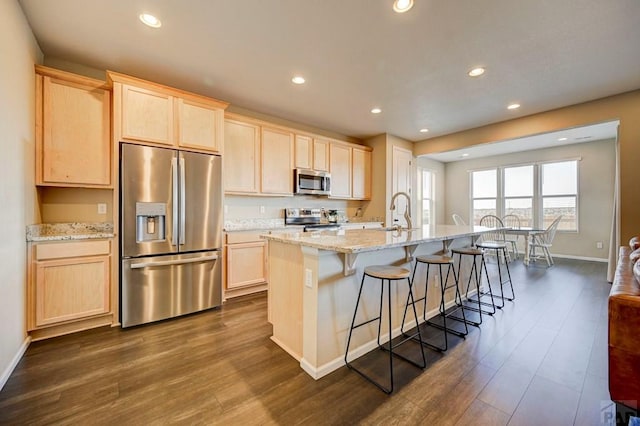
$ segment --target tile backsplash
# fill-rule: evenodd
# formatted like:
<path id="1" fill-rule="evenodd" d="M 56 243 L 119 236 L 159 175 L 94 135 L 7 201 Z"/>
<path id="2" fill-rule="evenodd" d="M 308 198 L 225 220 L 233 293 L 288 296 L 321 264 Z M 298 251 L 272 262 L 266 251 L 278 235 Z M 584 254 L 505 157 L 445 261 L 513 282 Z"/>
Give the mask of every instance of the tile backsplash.
<path id="1" fill-rule="evenodd" d="M 232 195 L 226 195 L 224 201 L 224 214 L 225 220 L 234 220 L 258 218 L 284 218 L 284 208 L 298 208 L 302 207 L 334 209 L 345 211 L 348 218 L 354 216 L 357 210 L 364 203 L 360 201 L 334 200 L 326 197 L 305 196 L 277 197 L 251 197 Z"/>

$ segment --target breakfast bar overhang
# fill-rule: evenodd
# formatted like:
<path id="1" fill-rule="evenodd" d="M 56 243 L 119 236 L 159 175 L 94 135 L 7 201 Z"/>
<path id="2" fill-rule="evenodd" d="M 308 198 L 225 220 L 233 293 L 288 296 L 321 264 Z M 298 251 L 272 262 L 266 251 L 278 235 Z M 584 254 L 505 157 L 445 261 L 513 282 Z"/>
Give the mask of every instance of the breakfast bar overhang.
<path id="1" fill-rule="evenodd" d="M 482 233 L 489 232 L 490 228 L 474 226 L 437 225 L 408 230 L 368 230 L 328 231 L 312 233 L 269 234 L 262 237 L 269 240 L 268 263 L 269 270 L 268 317 L 273 326 L 272 340 L 298 361 L 303 369 L 317 380 L 344 365 L 344 351 L 364 267 L 371 265 L 392 265 L 410 268 L 413 255 L 440 253 L 454 247 L 462 247 L 473 243 Z M 377 346 L 377 326 L 371 323 L 353 336 L 350 354 L 355 357 L 365 354 Z M 394 286 L 391 295 L 393 307 L 392 336 L 398 336 L 408 292 L 405 286 Z M 365 315 L 376 312 L 380 303 L 379 283 L 373 283 L 363 291 L 361 303 L 365 307 L 358 313 Z M 434 315 L 440 302 L 439 288 L 429 284 L 427 312 Z M 424 296 L 424 274 L 417 273 L 415 279 L 414 293 Z M 452 304 L 453 294 L 447 294 L 446 300 Z M 388 336 L 389 330 L 383 326 L 383 335 Z M 416 324 L 407 323 L 410 328 Z"/>

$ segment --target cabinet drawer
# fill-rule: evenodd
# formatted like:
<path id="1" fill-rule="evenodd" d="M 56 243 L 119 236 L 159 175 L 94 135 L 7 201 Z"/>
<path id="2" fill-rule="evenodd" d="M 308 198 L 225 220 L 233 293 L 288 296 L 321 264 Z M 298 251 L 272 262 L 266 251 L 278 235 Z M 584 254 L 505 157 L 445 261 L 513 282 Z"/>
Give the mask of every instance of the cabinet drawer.
<path id="1" fill-rule="evenodd" d="M 36 260 L 58 259 L 62 258 L 73 257 L 101 255 L 106 255 L 110 254 L 110 240 L 92 240 L 90 241 L 84 241 L 62 242 L 38 244 L 35 245 L 35 251 L 34 255 Z"/>
<path id="2" fill-rule="evenodd" d="M 260 235 L 268 233 L 268 231 L 260 232 L 253 231 L 249 232 L 235 232 L 226 234 L 226 244 L 237 244 L 251 242 L 262 242 L 267 241 L 260 238 Z"/>

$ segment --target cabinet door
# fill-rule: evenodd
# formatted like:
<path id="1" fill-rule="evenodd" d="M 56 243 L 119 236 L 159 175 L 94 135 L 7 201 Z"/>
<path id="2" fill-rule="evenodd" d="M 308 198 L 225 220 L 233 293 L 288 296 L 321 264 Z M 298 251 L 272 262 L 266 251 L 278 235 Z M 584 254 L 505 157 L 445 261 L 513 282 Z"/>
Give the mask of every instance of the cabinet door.
<path id="1" fill-rule="evenodd" d="M 331 184 L 331 197 L 340 198 L 351 198 L 351 162 L 352 148 L 338 144 L 330 144 L 330 162 Z"/>
<path id="2" fill-rule="evenodd" d="M 35 296 L 36 306 L 35 325 L 39 327 L 109 312 L 109 286 L 110 256 L 97 256 L 82 258 L 68 258 L 56 260 L 35 262 Z"/>
<path id="3" fill-rule="evenodd" d="M 224 164 L 224 184 L 226 192 L 255 193 L 259 192 L 260 160 L 260 135 L 258 126 L 233 120 L 225 120 L 224 141 L 224 148 L 225 154 L 223 158 Z"/>
<path id="4" fill-rule="evenodd" d="M 221 143 L 223 136 L 223 111 L 217 108 L 187 100 L 179 98 L 176 99 L 178 114 L 178 145 L 182 147 L 186 147 L 213 152 L 219 152 L 221 147 Z"/>
<path id="5" fill-rule="evenodd" d="M 295 153 L 295 168 L 308 169 L 313 169 L 313 142 L 311 137 L 300 135 L 295 135 L 295 145 L 294 149 Z"/>
<path id="6" fill-rule="evenodd" d="M 262 172 L 262 183 L 261 188 L 263 193 L 280 194 L 289 195 L 293 193 L 293 174 L 292 161 L 293 133 L 282 130 L 262 127 L 262 160 L 261 164 Z"/>
<path id="7" fill-rule="evenodd" d="M 232 289 L 267 282 L 266 253 L 266 241 L 227 245 L 227 278 L 226 289 Z"/>
<path id="8" fill-rule="evenodd" d="M 371 153 L 370 151 L 353 148 L 352 153 L 352 165 L 353 163 L 352 172 L 352 198 L 357 199 L 371 199 Z"/>
<path id="9" fill-rule="evenodd" d="M 65 81 L 43 76 L 42 135 L 41 158 L 38 165 L 37 183 L 65 186 L 66 184 L 86 186 L 109 186 L 111 172 L 110 151 L 110 93 L 106 90 Z"/>
<path id="10" fill-rule="evenodd" d="M 314 139 L 313 148 L 313 169 L 319 171 L 329 171 L 329 148 L 330 144 L 328 140 Z"/>
<path id="11" fill-rule="evenodd" d="M 124 84 L 122 88 L 122 137 L 129 140 L 150 142 L 169 145 L 174 145 L 174 138 L 173 97 L 167 94 Z"/>

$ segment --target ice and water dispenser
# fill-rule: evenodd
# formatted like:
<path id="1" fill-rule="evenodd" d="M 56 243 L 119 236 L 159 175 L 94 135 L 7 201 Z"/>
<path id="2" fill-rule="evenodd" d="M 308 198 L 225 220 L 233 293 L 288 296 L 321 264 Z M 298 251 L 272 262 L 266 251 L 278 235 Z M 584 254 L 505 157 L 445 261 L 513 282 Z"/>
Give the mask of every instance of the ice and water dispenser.
<path id="1" fill-rule="evenodd" d="M 136 238 L 137 242 L 143 242 L 162 241 L 166 239 L 166 203 L 136 202 Z"/>

